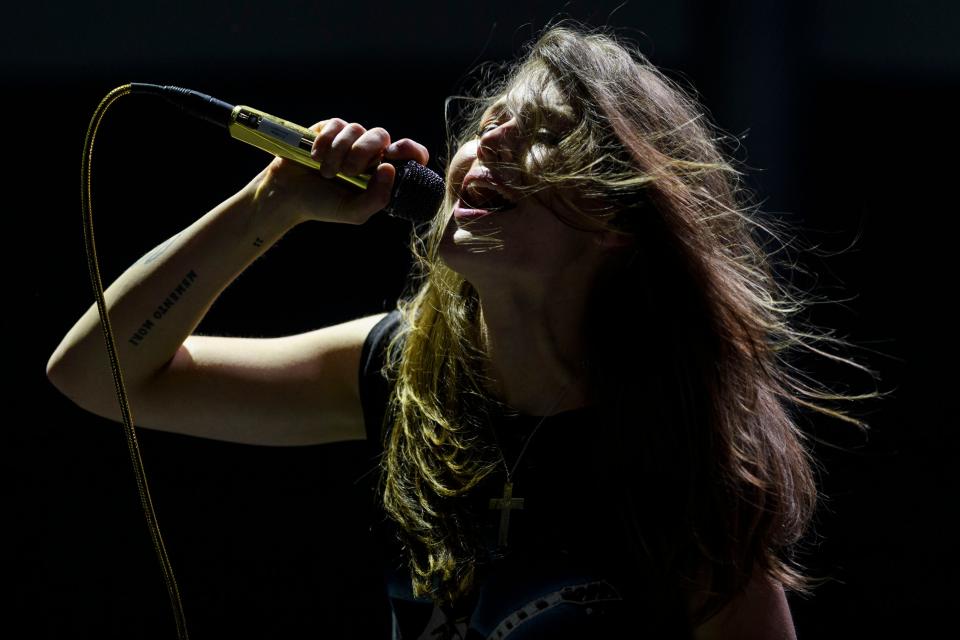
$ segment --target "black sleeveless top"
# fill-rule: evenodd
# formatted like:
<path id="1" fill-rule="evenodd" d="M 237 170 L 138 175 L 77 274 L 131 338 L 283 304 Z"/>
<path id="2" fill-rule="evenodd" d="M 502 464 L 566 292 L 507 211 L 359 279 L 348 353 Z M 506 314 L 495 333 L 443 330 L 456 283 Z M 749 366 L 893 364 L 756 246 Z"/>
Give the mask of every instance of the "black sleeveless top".
<path id="1" fill-rule="evenodd" d="M 623 530 L 610 498 L 590 463 L 586 445 L 599 413 L 591 406 L 549 416 L 536 432 L 513 475 L 513 498 L 523 498 L 523 507 L 509 510 L 508 543 L 506 549 L 498 545 L 503 509 L 491 508 L 490 498 L 503 498 L 506 473 L 491 473 L 467 497 L 488 554 L 477 566 L 477 584 L 472 597 L 455 611 L 443 611 L 428 598 L 414 598 L 407 562 L 397 538 L 395 523 L 387 517 L 375 489 L 382 452 L 381 428 L 390 388 L 381 372 L 386 346 L 402 319 L 396 309 L 375 325 L 363 345 L 359 385 L 371 462 L 363 480 L 371 498 L 371 531 L 378 550 L 392 615 L 392 638 L 407 640 L 455 638 L 527 639 L 685 637 L 677 634 L 663 635 L 662 622 L 651 624 L 664 611 L 652 611 L 635 587 L 638 580 L 623 558 Z M 499 418 L 492 426 L 507 463 L 512 468 L 529 435 L 544 417 L 521 414 Z"/>

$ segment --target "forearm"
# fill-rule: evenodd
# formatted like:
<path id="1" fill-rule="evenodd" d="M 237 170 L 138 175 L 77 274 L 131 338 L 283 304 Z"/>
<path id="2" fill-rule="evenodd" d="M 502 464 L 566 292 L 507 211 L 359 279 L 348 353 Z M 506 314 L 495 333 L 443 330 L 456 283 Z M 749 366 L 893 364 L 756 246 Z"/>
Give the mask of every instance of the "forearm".
<path id="1" fill-rule="evenodd" d="M 300 220 L 294 216 L 271 205 L 267 195 L 255 190 L 262 173 L 243 189 L 223 202 L 183 230 L 145 254 L 105 290 L 104 295 L 126 386 L 133 387 L 148 379 L 170 361 L 184 341 L 195 329 L 221 292 L 242 272 Z M 98 310 L 95 302 L 67 333 L 47 362 L 47 375 L 55 385 L 74 399 L 98 398 L 115 393 Z"/>

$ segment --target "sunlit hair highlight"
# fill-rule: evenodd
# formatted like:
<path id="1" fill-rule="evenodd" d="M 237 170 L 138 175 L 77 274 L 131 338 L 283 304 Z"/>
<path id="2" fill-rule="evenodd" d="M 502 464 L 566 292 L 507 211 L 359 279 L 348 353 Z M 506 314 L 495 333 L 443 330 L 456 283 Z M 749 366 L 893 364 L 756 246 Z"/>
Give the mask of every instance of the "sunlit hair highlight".
<path id="1" fill-rule="evenodd" d="M 473 139 L 485 108 L 504 97 L 527 133 L 555 123 L 534 104 L 513 102 L 512 88 L 525 85 L 536 97 L 551 83 L 565 95 L 576 117 L 549 139 L 549 152 L 524 154 L 512 169 L 519 178 L 511 186 L 529 197 L 545 197 L 562 220 L 578 228 L 604 228 L 636 237 L 637 245 L 611 278 L 597 285 L 590 306 L 590 341 L 604 419 L 588 437 L 595 465 L 620 495 L 621 518 L 633 544 L 623 553 L 654 586 L 650 592 L 684 594 L 695 605 L 690 624 L 704 620 L 744 589 L 751 576 L 767 577 L 805 594 L 814 582 L 797 562 L 792 551 L 807 529 L 817 501 L 814 464 L 796 420 L 804 409 L 866 428 L 862 421 L 833 405 L 882 395 L 844 395 L 828 389 L 795 365 L 795 355 L 804 352 L 875 375 L 870 369 L 830 351 L 849 344 L 799 320 L 812 297 L 775 278 L 773 268 L 794 269 L 765 246 L 781 240 L 786 228 L 754 206 L 705 111 L 692 94 L 667 77 L 632 46 L 609 34 L 567 22 L 546 28 L 521 59 L 487 85 L 461 114 L 459 129 L 449 132 L 448 153 Z M 447 195 L 431 224 L 412 237 L 415 271 L 398 305 L 403 322 L 389 345 L 385 369 L 392 391 L 386 417 L 381 483 L 385 512 L 396 522 L 409 562 L 414 593 L 449 607 L 472 592 L 480 546 L 462 499 L 486 476 L 503 468 L 488 438 L 487 416 L 510 410 L 489 393 L 476 288 L 442 262 L 438 250 L 457 192 L 447 167 Z"/>

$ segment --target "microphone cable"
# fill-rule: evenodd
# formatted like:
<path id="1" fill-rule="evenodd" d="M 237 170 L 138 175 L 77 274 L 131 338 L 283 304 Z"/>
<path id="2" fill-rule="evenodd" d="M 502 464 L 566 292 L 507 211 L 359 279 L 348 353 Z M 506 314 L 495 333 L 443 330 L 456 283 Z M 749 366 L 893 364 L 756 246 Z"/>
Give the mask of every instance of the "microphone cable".
<path id="1" fill-rule="evenodd" d="M 172 607 L 179 640 L 189 639 L 179 590 L 160 530 L 145 474 L 141 455 L 121 370 L 117 356 L 117 349 L 105 302 L 95 243 L 91 207 L 92 194 L 91 183 L 91 169 L 93 149 L 96 133 L 106 112 L 120 97 L 131 93 L 131 84 L 126 84 L 111 90 L 102 100 L 95 110 L 87 129 L 84 143 L 81 172 L 81 203 L 83 219 L 83 228 L 88 266 L 103 330 L 112 372 L 120 406 L 128 447 L 133 464 L 138 490 L 155 551 L 160 562 Z"/>

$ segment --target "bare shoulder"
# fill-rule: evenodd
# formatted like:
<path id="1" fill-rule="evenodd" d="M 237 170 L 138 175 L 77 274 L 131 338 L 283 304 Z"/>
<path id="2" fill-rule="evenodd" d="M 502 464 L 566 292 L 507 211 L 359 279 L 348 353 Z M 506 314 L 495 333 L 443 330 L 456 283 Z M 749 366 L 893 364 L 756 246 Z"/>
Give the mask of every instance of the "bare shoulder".
<path id="1" fill-rule="evenodd" d="M 751 580 L 744 591 L 719 612 L 694 630 L 694 640 L 796 640 L 796 634 L 785 592 L 781 584 L 761 574 L 757 574 Z"/>

